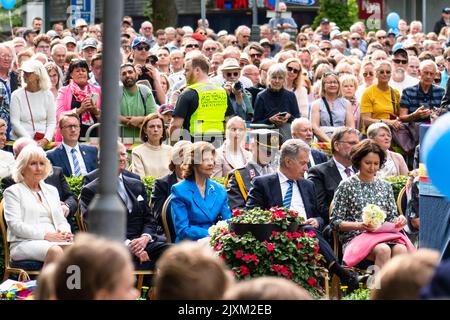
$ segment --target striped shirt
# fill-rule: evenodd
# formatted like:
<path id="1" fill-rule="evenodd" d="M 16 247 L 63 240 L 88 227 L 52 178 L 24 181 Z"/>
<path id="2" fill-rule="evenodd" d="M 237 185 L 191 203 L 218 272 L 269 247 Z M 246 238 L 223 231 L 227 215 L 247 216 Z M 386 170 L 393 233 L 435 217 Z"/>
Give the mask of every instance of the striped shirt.
<path id="1" fill-rule="evenodd" d="M 401 108 L 408 108 L 408 115 L 416 111 L 422 105 L 429 108 L 436 107 L 440 107 L 441 101 L 445 93 L 444 89 L 438 86 L 433 84 L 430 88 L 426 94 L 423 90 L 419 84 L 406 88 L 403 92 L 401 98 L 400 104 Z M 429 122 L 431 119 L 421 119 L 417 122 Z"/>

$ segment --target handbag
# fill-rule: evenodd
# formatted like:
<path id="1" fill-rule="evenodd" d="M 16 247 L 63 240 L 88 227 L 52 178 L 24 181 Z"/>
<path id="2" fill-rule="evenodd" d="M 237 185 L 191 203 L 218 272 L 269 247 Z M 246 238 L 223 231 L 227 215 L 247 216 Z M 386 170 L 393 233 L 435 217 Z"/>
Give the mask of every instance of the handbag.
<path id="1" fill-rule="evenodd" d="M 394 141 L 405 153 L 409 153 L 414 150 L 418 142 L 419 138 L 419 127 L 416 123 L 412 122 L 413 123 L 403 124 L 401 128 L 397 130 L 393 129 L 392 132 L 392 137 Z M 391 98 L 395 114 L 398 114 L 398 105 L 395 100 L 394 93 L 392 88 L 390 88 Z"/>
<path id="2" fill-rule="evenodd" d="M 40 132 L 36 132 L 34 121 L 30 105 L 27 93 L 26 89 L 25 91 L 24 89 L 26 98 L 30 114 L 32 123 L 33 131 L 35 131 L 35 133 L 33 139 L 36 141 L 42 140 L 45 136 L 45 133 Z"/>

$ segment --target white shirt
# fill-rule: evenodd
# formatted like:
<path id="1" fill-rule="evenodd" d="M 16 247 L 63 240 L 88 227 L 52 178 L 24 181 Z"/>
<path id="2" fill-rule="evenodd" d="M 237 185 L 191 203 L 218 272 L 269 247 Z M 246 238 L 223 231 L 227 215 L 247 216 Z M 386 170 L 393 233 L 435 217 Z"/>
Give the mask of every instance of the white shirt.
<path id="1" fill-rule="evenodd" d="M 24 88 L 21 88 L 14 91 L 11 96 L 10 113 L 10 119 L 12 127 L 12 138 L 16 139 L 20 137 L 26 137 L 33 138 L 36 132 L 44 133 L 47 140 L 52 141 L 56 126 L 56 106 L 54 96 L 50 90 L 34 92 L 27 92 L 30 108 L 29 110 Z M 32 118 L 33 118 L 35 130 L 33 130 Z M 31 118 L 30 109 L 32 113 L 32 117 Z"/>
<path id="2" fill-rule="evenodd" d="M 79 144 L 77 144 L 75 148 L 76 151 L 75 154 L 77 158 L 78 162 L 80 166 L 81 175 L 83 176 L 87 174 L 88 173 L 86 167 L 85 163 L 80 151 Z M 71 150 L 74 149 L 70 146 L 69 146 L 63 142 L 62 144 L 66 152 L 67 156 L 69 160 L 70 166 L 73 174 L 75 173 L 73 161 L 72 154 Z"/>
<path id="3" fill-rule="evenodd" d="M 309 218 L 307 218 L 305 209 L 304 205 L 298 185 L 296 181 L 294 181 L 292 191 L 292 197 L 291 204 L 289 209 L 297 211 L 301 217 L 302 217 L 306 220 L 305 221 Z M 278 176 L 281 188 L 283 201 L 284 199 L 286 194 L 289 187 L 288 179 L 284 174 L 279 171 L 278 172 Z"/>
<path id="4" fill-rule="evenodd" d="M 348 178 L 347 174 L 345 172 L 346 167 L 344 166 L 340 163 L 333 157 L 333 159 L 342 178 L 342 180 L 344 180 Z M 352 167 L 350 165 L 349 169 L 350 169 L 351 176 L 355 174 L 357 174 L 356 173 Z"/>
<path id="5" fill-rule="evenodd" d="M 222 86 L 224 85 L 226 81 L 221 72 L 217 76 L 213 77 L 210 79 L 212 83 L 218 84 Z M 252 87 L 253 85 L 252 81 L 246 77 L 242 75 L 241 75 L 239 79 L 239 80 L 242 84 L 243 88 L 247 89 L 248 88 Z"/>
<path id="6" fill-rule="evenodd" d="M 401 82 L 395 82 L 392 78 L 389 82 L 389 85 L 395 89 L 397 89 L 399 92 L 401 96 L 402 94 L 402 92 L 405 88 L 417 85 L 419 83 L 419 79 L 409 76 L 411 75 L 406 74 L 404 80 Z"/>

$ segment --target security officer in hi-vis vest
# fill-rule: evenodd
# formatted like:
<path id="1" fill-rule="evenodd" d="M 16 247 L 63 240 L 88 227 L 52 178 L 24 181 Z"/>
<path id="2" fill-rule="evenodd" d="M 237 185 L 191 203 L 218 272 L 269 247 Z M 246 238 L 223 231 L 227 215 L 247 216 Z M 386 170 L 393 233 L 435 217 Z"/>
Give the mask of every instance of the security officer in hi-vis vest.
<path id="1" fill-rule="evenodd" d="M 276 172 L 276 165 L 273 164 L 276 154 L 279 149 L 280 137 L 279 133 L 273 130 L 265 129 L 259 129 L 251 131 L 252 145 L 252 159 L 242 168 L 234 170 L 227 176 L 225 184 L 226 186 L 228 197 L 228 202 L 230 209 L 238 208 L 239 209 L 245 209 L 247 195 L 252 186 L 252 182 L 253 178 L 261 175 L 270 174 Z"/>
<path id="2" fill-rule="evenodd" d="M 225 90 L 219 85 L 211 83 L 208 76 L 210 65 L 208 59 L 199 53 L 185 63 L 185 74 L 187 87 L 178 98 L 169 131 L 172 143 L 181 139 L 186 140 L 199 141 L 199 140 L 211 142 L 217 147 L 222 143 L 225 125 L 228 118 L 234 114 L 233 108 Z"/>

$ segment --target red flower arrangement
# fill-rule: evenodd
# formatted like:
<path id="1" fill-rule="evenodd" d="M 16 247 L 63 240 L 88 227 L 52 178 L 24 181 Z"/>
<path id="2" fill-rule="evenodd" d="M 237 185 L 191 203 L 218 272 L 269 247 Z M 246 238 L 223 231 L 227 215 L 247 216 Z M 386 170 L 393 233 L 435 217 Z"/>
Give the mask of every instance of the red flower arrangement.
<path id="1" fill-rule="evenodd" d="M 275 207 L 269 210 L 263 210 L 256 208 L 248 211 L 238 210 L 233 211 L 233 216 L 230 220 L 230 227 L 222 221 L 210 228 L 211 239 L 210 243 L 218 255 L 223 258 L 238 280 L 262 276 L 277 276 L 292 280 L 310 292 L 313 296 L 318 298 L 324 295 L 321 279 L 327 276 L 327 272 L 321 265 L 322 256 L 319 252 L 318 241 L 313 231 L 299 231 L 295 226 L 303 222 L 303 218 L 299 217 L 297 212 L 283 208 Z M 267 239 L 261 241 L 251 232 L 241 233 L 233 232 L 235 226 L 242 224 L 266 225 L 273 228 Z"/>

